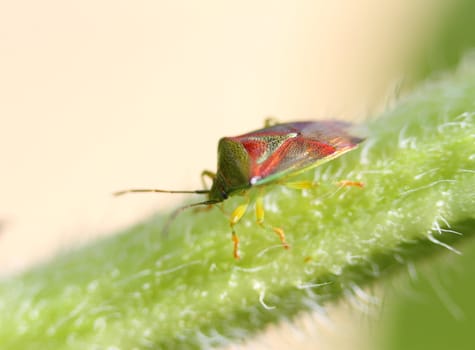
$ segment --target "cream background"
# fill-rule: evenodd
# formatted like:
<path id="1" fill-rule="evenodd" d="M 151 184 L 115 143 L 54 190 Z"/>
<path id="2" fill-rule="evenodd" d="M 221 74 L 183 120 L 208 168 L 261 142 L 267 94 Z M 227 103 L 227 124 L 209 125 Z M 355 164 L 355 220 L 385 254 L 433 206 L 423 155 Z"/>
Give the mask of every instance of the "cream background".
<path id="1" fill-rule="evenodd" d="M 46 259 L 56 252 L 127 225 L 157 210 L 163 210 L 182 199 L 168 195 L 142 195 L 113 199 L 110 192 L 133 186 L 145 186 L 174 189 L 200 188 L 199 174 L 203 168 L 215 169 L 217 139 L 224 135 L 233 135 L 260 127 L 265 116 L 273 115 L 282 120 L 329 118 L 364 119 L 374 111 L 404 76 L 404 69 L 433 20 L 428 17 L 424 1 L 416 4 L 409 0 L 264 1 L 94 1 L 1 1 L 0 7 L 0 274 L 10 273 Z M 443 12 L 437 7 L 436 15 Z"/>

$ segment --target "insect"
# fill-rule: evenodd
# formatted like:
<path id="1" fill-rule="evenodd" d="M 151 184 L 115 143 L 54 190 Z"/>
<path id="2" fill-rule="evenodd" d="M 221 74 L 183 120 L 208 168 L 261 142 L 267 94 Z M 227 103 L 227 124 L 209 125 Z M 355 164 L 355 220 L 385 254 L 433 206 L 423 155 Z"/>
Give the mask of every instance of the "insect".
<path id="1" fill-rule="evenodd" d="M 213 205 L 224 201 L 231 196 L 243 194 L 246 198 L 245 202 L 232 211 L 229 220 L 232 236 L 234 258 L 239 259 L 239 239 L 235 230 L 235 226 L 245 214 L 249 206 L 250 199 L 247 193 L 252 188 L 262 188 L 267 185 L 278 183 L 287 185 L 293 188 L 303 189 L 315 186 L 313 182 L 305 181 L 290 182 L 288 178 L 318 166 L 347 152 L 356 148 L 364 139 L 350 134 L 351 123 L 340 121 L 307 121 L 273 124 L 271 120 L 267 120 L 264 128 L 234 137 L 224 137 L 219 140 L 218 147 L 218 164 L 216 173 L 204 169 L 201 175 L 204 184 L 204 178 L 209 178 L 213 181 L 210 189 L 186 191 L 176 191 L 156 189 L 132 189 L 116 192 L 115 196 L 133 192 L 187 193 L 206 194 L 207 200 L 185 206 L 178 209 L 171 215 L 170 220 L 184 209 L 202 205 Z M 261 193 L 255 198 L 255 210 L 256 220 L 259 225 L 264 227 L 264 208 Z M 284 248 L 289 248 L 283 229 L 278 227 L 270 227 L 277 234 Z M 364 186 L 360 182 L 344 180 L 340 182 L 340 186 Z"/>

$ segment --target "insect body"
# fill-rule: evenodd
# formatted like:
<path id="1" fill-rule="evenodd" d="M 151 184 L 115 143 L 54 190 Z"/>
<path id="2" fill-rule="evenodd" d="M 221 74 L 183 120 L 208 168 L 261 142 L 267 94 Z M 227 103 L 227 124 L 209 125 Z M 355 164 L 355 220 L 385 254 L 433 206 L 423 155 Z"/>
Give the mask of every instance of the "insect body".
<path id="1" fill-rule="evenodd" d="M 364 139 L 350 134 L 349 129 L 352 125 L 346 122 L 338 121 L 306 121 L 271 125 L 258 130 L 234 137 L 225 137 L 220 140 L 218 146 L 218 163 L 217 172 L 203 171 L 202 177 L 208 177 L 213 180 L 211 189 L 188 191 L 172 191 L 153 189 L 135 189 L 117 192 L 117 195 L 133 192 L 195 193 L 208 195 L 207 200 L 180 208 L 172 217 L 183 209 L 199 205 L 210 205 L 219 203 L 236 194 L 245 194 L 252 187 L 260 187 L 274 183 L 283 183 L 295 188 L 308 188 L 314 185 L 308 182 L 289 182 L 288 178 L 335 158 L 355 148 Z M 248 210 L 249 198 L 245 203 L 237 207 L 232 213 L 230 219 L 234 249 L 234 257 L 239 258 L 239 240 L 235 232 L 234 227 Z M 257 224 L 264 226 L 264 210 L 261 196 L 257 196 L 255 205 Z M 273 231 L 279 236 L 284 248 L 289 248 L 282 228 L 272 227 Z M 356 186 L 362 186 L 362 184 L 354 181 L 342 181 L 343 185 Z"/>

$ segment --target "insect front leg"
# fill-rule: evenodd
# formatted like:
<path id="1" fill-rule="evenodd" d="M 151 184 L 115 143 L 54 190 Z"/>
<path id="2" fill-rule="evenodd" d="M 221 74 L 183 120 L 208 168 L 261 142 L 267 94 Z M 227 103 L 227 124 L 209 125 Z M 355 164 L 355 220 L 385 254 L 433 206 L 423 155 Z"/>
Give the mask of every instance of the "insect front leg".
<path id="1" fill-rule="evenodd" d="M 264 208 L 262 196 L 258 196 L 256 199 L 255 206 L 255 210 L 256 220 L 257 224 L 264 228 L 266 228 L 266 226 L 264 222 L 264 217 L 265 213 Z M 282 228 L 270 226 L 273 232 L 277 234 L 282 244 L 283 248 L 288 249 L 289 249 L 289 245 L 286 241 L 284 230 Z"/>
<path id="2" fill-rule="evenodd" d="M 231 228 L 232 232 L 233 250 L 233 255 L 235 259 L 240 259 L 239 250 L 239 239 L 235 231 L 234 226 L 239 222 L 246 212 L 249 204 L 249 199 L 246 199 L 246 203 L 239 205 L 232 213 L 230 217 L 230 221 L 229 221 Z"/>
<path id="3" fill-rule="evenodd" d="M 216 175 L 214 172 L 207 170 L 203 170 L 201 174 L 201 178 L 203 189 L 209 189 L 206 183 L 205 178 L 208 178 L 214 181 L 216 177 Z"/>

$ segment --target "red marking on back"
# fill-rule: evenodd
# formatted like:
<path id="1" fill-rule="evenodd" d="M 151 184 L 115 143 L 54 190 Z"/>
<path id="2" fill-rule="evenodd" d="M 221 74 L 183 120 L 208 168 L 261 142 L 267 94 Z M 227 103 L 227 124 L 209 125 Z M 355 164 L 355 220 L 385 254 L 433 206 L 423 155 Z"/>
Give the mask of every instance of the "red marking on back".
<path id="1" fill-rule="evenodd" d="M 266 152 L 267 148 L 267 147 L 264 141 L 258 140 L 252 140 L 248 139 L 241 142 L 242 146 L 243 145 L 247 152 L 251 160 L 251 162 L 254 160 L 258 159 Z"/>
<path id="2" fill-rule="evenodd" d="M 333 155 L 338 155 L 357 146 L 363 139 L 351 136 L 346 130 L 351 124 L 335 121 L 310 121 L 306 122 L 296 122 L 276 125 L 229 138 L 243 146 L 249 157 L 249 169 L 248 180 L 253 183 L 270 176 L 281 173 L 288 173 L 305 169 L 314 163 Z"/>
<path id="3" fill-rule="evenodd" d="M 318 159 L 323 158 L 335 152 L 335 148 L 330 145 L 313 140 L 310 140 L 300 136 L 289 139 L 283 142 L 281 146 L 276 150 L 263 162 L 261 164 L 257 163 L 255 158 L 251 157 L 251 176 L 256 177 L 264 178 L 272 174 L 285 169 L 299 159 L 304 162 L 308 159 Z"/>

